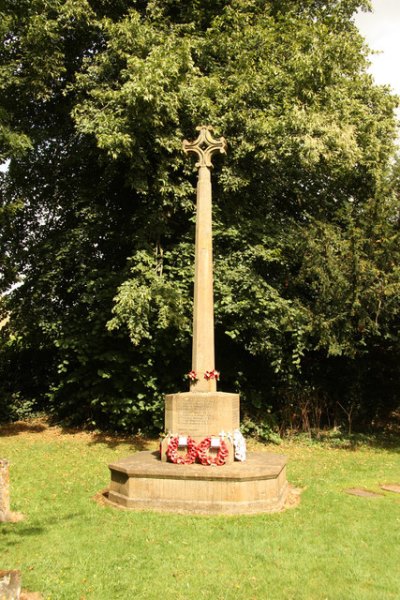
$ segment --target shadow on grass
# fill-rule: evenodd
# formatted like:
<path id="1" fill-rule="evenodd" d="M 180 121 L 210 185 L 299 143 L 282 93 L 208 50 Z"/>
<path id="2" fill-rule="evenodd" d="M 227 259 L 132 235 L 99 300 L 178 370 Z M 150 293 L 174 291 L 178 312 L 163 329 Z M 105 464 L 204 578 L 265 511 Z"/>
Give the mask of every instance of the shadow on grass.
<path id="1" fill-rule="evenodd" d="M 33 526 L 21 525 L 17 526 L 14 524 L 3 524 L 0 528 L 0 539 L 1 545 L 5 548 L 10 547 L 14 548 L 18 544 L 23 543 L 24 539 L 28 537 L 40 536 L 46 534 L 46 528 L 39 526 Z"/>
<path id="2" fill-rule="evenodd" d="M 101 444 L 105 444 L 109 448 L 113 449 L 122 444 L 128 444 L 133 450 L 137 451 L 148 450 L 150 445 L 152 445 L 153 440 L 144 437 L 140 435 L 132 436 L 123 436 L 111 434 L 101 433 L 93 433 L 91 441 L 90 440 L 89 445 Z"/>
<path id="3" fill-rule="evenodd" d="M 374 448 L 395 452 L 400 452 L 400 434 L 389 432 L 383 432 L 367 434 L 359 433 L 348 434 L 338 431 L 319 431 L 308 434 L 293 435 L 293 439 L 303 442 L 307 441 L 309 444 L 338 449 L 351 450 L 355 451 L 363 447 Z"/>
<path id="4" fill-rule="evenodd" d="M 12 524 L 2 524 L 2 528 L 0 529 L 0 533 L 2 538 L 9 536 L 20 536 L 18 537 L 33 536 L 42 534 L 46 531 L 44 527 L 38 526 L 30 526 L 24 525 L 18 527 Z"/>
<path id="5" fill-rule="evenodd" d="M 147 438 L 140 434 L 136 435 L 120 434 L 115 433 L 94 431 L 87 429 L 77 428 L 51 422 L 47 417 L 40 417 L 26 420 L 27 421 L 17 421 L 9 423 L 0 424 L 0 437 L 9 437 L 27 434 L 45 434 L 46 438 L 65 436 L 86 439 L 89 446 L 97 444 L 102 444 L 112 449 L 117 447 L 122 444 L 128 445 L 132 451 L 138 451 L 152 449 L 156 439 Z"/>
<path id="6" fill-rule="evenodd" d="M 353 434 L 347 437 L 345 441 L 352 450 L 364 446 L 398 452 L 400 452 L 400 435 L 396 434 L 388 434 L 381 433 L 372 435 L 358 434 Z"/>
<path id="7" fill-rule="evenodd" d="M 69 521 L 78 517 L 82 517 L 83 512 L 75 512 L 77 513 L 72 513 L 59 517 L 58 515 L 57 520 L 49 520 L 43 525 L 30 525 L 23 522 L 15 523 L 0 523 L 0 539 L 1 545 L 9 546 L 13 546 L 17 543 L 21 543 L 25 537 L 39 536 L 47 533 L 49 527 L 55 526 L 58 527 L 61 521 Z"/>
<path id="8" fill-rule="evenodd" d="M 41 433 L 47 429 L 47 425 L 40 421 L 19 421 L 0 425 L 0 436 L 6 437 L 9 436 L 15 436 L 24 433 Z"/>
<path id="9" fill-rule="evenodd" d="M 61 425 L 59 427 L 60 435 L 71 436 L 87 435 L 89 437 L 88 446 L 98 445 L 106 445 L 108 448 L 113 449 L 117 448 L 120 444 L 128 445 L 132 451 L 148 450 L 151 446 L 154 440 L 147 438 L 140 434 L 134 435 L 111 433 L 73 428 Z"/>

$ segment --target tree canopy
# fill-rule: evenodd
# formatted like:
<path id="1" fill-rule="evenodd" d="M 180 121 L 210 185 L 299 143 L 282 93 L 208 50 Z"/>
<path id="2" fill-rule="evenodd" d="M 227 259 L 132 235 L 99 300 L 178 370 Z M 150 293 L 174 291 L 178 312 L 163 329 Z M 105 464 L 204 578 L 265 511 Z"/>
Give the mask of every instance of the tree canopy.
<path id="1" fill-rule="evenodd" d="M 369 4 L 360 0 L 187 0 L 66 0 L 3 0 L 1 7 L 0 157 L 12 159 L 7 173 L 1 176 L 1 285 L 4 291 L 18 280 L 23 284 L 1 300 L 3 309 L 12 315 L 1 334 L 2 410 L 5 415 L 31 401 L 65 419 L 124 429 L 161 427 L 163 393 L 180 389 L 190 365 L 194 222 L 195 168 L 181 150 L 182 138 L 194 138 L 196 124 L 210 124 L 229 141 L 228 156 L 217 161 L 213 176 L 217 360 L 225 389 L 241 391 L 245 413 L 269 428 L 274 415 L 282 426 L 294 426 L 304 419 L 332 423 L 354 414 L 365 426 L 396 407 L 399 347 L 399 197 L 395 107 L 398 99 L 385 87 L 375 85 L 367 71 L 368 50 L 352 19 L 356 10 Z"/>

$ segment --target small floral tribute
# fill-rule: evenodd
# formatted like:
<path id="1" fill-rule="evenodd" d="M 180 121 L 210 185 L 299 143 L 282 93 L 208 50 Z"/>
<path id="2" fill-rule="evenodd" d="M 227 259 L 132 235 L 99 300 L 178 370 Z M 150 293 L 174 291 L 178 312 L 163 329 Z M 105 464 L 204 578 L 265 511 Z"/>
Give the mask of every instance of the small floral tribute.
<path id="1" fill-rule="evenodd" d="M 196 371 L 192 370 L 187 374 L 188 379 L 192 382 L 194 382 L 198 381 L 198 379 Z"/>
<path id="2" fill-rule="evenodd" d="M 218 381 L 220 377 L 220 372 L 214 369 L 210 370 L 205 371 L 204 375 L 204 379 L 209 380 L 214 380 Z M 196 371 L 192 370 L 190 372 L 186 374 L 186 376 L 190 381 L 194 383 L 198 381 L 198 376 Z"/>
<path id="3" fill-rule="evenodd" d="M 207 380 L 211 380 L 216 379 L 214 380 L 218 381 L 220 377 L 220 372 L 214 369 L 209 371 L 208 370 L 205 372 L 204 377 Z"/>
<path id="4" fill-rule="evenodd" d="M 239 429 L 236 429 L 231 437 L 233 442 L 234 448 L 234 454 L 235 460 L 240 461 L 245 461 L 247 453 L 246 444 L 245 438 Z"/>

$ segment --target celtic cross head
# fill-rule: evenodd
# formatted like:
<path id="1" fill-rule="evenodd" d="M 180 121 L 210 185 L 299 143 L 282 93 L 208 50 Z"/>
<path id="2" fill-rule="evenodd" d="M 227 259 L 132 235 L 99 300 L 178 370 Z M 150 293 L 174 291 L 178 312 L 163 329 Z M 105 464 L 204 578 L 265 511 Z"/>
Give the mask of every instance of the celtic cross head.
<path id="1" fill-rule="evenodd" d="M 224 137 L 220 137 L 219 139 L 213 139 L 212 134 L 213 128 L 209 126 L 199 126 L 195 129 L 200 132 L 197 138 L 193 143 L 186 140 L 183 141 L 183 148 L 186 153 L 192 152 L 196 153 L 199 159 L 195 167 L 212 167 L 212 163 L 211 160 L 212 154 L 218 151 L 221 153 L 226 153 L 226 149 L 227 145 Z"/>

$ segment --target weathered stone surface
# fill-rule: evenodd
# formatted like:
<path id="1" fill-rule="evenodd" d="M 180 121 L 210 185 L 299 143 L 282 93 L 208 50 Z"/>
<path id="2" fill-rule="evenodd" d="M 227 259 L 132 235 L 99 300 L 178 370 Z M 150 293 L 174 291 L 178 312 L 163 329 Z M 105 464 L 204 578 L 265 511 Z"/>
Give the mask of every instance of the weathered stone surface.
<path id="1" fill-rule="evenodd" d="M 285 503 L 288 493 L 288 485 L 286 477 L 286 464 L 287 460 L 285 456 L 267 453 L 254 453 L 249 455 L 245 463 L 237 462 L 219 467 L 205 467 L 199 464 L 179 465 L 159 461 L 158 453 L 140 452 L 110 465 L 111 481 L 108 499 L 112 503 L 121 507 L 139 510 L 150 510 L 199 514 L 246 514 L 279 511 Z"/>
<path id="2" fill-rule="evenodd" d="M 177 434 L 204 437 L 208 435 L 218 435 L 221 431 L 232 432 L 240 427 L 240 399 L 238 394 L 219 392 L 187 392 L 167 395 L 165 399 L 165 431 Z"/>
<path id="3" fill-rule="evenodd" d="M 212 127 L 202 126 L 196 128 L 199 132 L 198 138 L 193 142 L 183 141 L 183 150 L 197 154 L 197 161 L 198 173 L 196 215 L 195 262 L 194 297 L 192 359 L 192 368 L 199 378 L 191 382 L 191 390 L 196 391 L 212 392 L 216 390 L 216 382 L 214 378 L 204 379 L 205 372 L 215 370 L 214 333 L 213 273 L 212 232 L 212 214 L 211 159 L 213 154 L 217 152 L 226 153 L 226 142 L 224 138 L 214 139 L 212 135 Z"/>
<path id="4" fill-rule="evenodd" d="M 4 459 L 0 459 L 0 522 L 9 522 L 14 523 L 23 520 L 24 516 L 20 513 L 10 511 L 10 495 L 9 472 L 9 462 Z"/>
<path id="5" fill-rule="evenodd" d="M 0 600 L 20 600 L 21 588 L 21 575 L 20 571 L 16 570 L 0 570 Z"/>
<path id="6" fill-rule="evenodd" d="M 4 522 L 8 520 L 8 518 L 10 511 L 10 503 L 9 480 L 9 462 L 4 459 L 0 459 L 0 522 Z"/>

